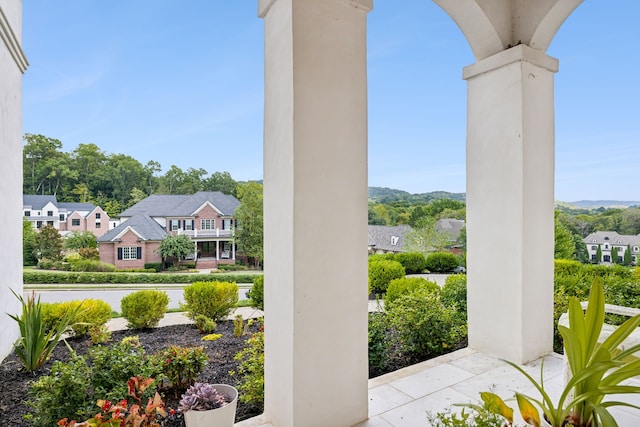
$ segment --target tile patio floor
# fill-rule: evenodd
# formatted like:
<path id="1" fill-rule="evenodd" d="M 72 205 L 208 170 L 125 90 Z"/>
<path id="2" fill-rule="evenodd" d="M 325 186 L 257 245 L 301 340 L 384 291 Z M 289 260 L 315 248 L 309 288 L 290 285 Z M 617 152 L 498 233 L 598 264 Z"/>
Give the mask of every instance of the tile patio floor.
<path id="1" fill-rule="evenodd" d="M 535 396 L 535 389 L 520 373 L 494 356 L 486 355 L 467 348 L 369 380 L 369 419 L 355 427 L 428 427 L 427 411 L 436 412 L 441 411 L 455 403 L 478 402 L 480 391 L 493 391 L 505 399 L 512 397 L 515 390 Z M 563 362 L 561 355 L 552 354 L 544 358 L 544 369 L 545 387 L 553 399 L 557 399 L 563 384 L 562 368 Z M 624 408 L 614 408 L 612 412 L 620 427 L 640 427 L 640 411 Z M 234 424 L 237 427 L 274 427 L 261 416 Z M 524 366 L 524 369 L 536 379 L 540 378 L 541 359 Z M 640 396 L 619 397 L 615 400 L 627 400 L 640 406 Z M 640 385 L 640 376 L 631 381 L 636 385 Z M 510 406 L 515 407 L 515 402 L 507 402 Z M 521 420 L 515 424 L 523 425 Z"/>

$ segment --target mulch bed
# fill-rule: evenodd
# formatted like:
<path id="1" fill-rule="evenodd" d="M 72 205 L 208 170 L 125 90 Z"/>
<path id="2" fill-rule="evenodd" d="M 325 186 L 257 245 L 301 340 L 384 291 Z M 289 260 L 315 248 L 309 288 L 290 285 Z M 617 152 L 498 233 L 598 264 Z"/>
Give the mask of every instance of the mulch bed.
<path id="1" fill-rule="evenodd" d="M 230 376 L 229 371 L 237 370 L 239 362 L 234 360 L 234 355 L 243 349 L 249 336 L 236 337 L 233 333 L 233 321 L 218 322 L 215 332 L 224 335 L 216 341 L 201 341 L 202 336 L 193 325 L 179 325 L 143 330 L 129 330 L 113 332 L 111 342 L 118 342 L 126 336 L 137 335 L 148 354 L 154 353 L 171 345 L 176 345 L 186 347 L 203 346 L 209 358 L 209 362 L 197 381 L 203 382 L 228 384 L 237 386 L 240 378 Z M 66 361 L 70 359 L 69 352 L 63 342 L 56 347 L 50 360 L 41 368 L 34 373 L 29 373 L 24 370 L 20 361 L 13 352 L 0 365 L 0 427 L 32 427 L 21 417 L 29 411 L 25 403 L 28 394 L 29 384 L 43 375 L 49 374 L 53 361 L 59 360 Z M 238 402 L 235 422 L 258 415 L 263 411 L 263 407 L 257 407 Z M 86 355 L 91 344 L 89 337 L 80 337 L 66 340 L 79 355 Z M 168 427 L 181 427 L 185 425 L 181 415 L 178 414 L 167 418 L 163 426 Z M 166 407 L 177 408 L 178 400 L 171 396 L 164 396 Z M 258 329 L 257 321 L 251 328 L 250 332 L 254 332 Z"/>

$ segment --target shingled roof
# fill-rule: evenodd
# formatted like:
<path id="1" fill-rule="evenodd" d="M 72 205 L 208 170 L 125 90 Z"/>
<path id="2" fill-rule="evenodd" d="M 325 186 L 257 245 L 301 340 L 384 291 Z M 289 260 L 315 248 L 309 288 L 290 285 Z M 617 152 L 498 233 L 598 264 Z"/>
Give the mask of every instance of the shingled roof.
<path id="1" fill-rule="evenodd" d="M 404 235 L 411 230 L 411 227 L 407 225 L 392 226 L 370 225 L 368 227 L 368 245 L 376 250 L 399 252 L 405 251 L 404 246 Z"/>
<path id="2" fill-rule="evenodd" d="M 170 217 L 192 216 L 198 208 L 207 202 L 209 202 L 225 215 L 233 215 L 240 202 L 234 196 L 224 194 L 218 191 L 210 192 L 201 191 L 191 195 L 152 195 L 144 199 L 120 214 L 121 218 L 133 217 L 139 214 L 144 214 L 153 217 Z"/>
<path id="3" fill-rule="evenodd" d="M 139 214 L 122 222 L 116 227 L 97 239 L 98 242 L 106 242 L 117 241 L 118 236 L 130 226 L 143 240 L 158 241 L 162 240 L 166 237 L 167 233 L 163 227 L 149 216 L 144 214 Z"/>

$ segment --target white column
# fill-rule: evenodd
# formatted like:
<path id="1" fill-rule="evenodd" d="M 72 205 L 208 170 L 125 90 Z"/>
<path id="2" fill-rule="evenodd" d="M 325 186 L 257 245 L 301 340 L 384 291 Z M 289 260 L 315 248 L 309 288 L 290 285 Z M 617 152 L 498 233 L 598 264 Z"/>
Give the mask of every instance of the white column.
<path id="1" fill-rule="evenodd" d="M 20 305 L 10 290 L 14 290 L 20 296 L 23 292 L 22 265 L 22 112 L 22 76 L 28 64 L 21 48 L 22 17 L 20 0 L 0 0 L 0 150 L 2 154 L 0 159 L 0 222 L 2 224 L 0 252 L 0 311 L 0 361 L 12 350 L 12 344 L 19 335 L 18 324 L 4 313 L 20 314 Z"/>
<path id="2" fill-rule="evenodd" d="M 219 260 L 220 258 L 220 251 L 219 242 L 220 241 L 216 240 L 216 260 Z"/>
<path id="3" fill-rule="evenodd" d="M 553 75 L 558 69 L 557 60 L 523 44 L 491 56 L 465 68 L 464 77 L 468 82 L 467 177 L 467 219 L 469 346 L 519 362 L 531 361 L 552 350 L 553 326 L 554 180 L 554 118 Z"/>
<path id="4" fill-rule="evenodd" d="M 366 65 L 366 15 L 372 6 L 371 0 L 260 0 L 259 13 L 265 20 L 264 224 L 265 248 L 265 414 L 274 427 L 300 426 L 311 427 L 349 426 L 366 419 L 368 414 L 367 306 L 367 106 Z M 343 233 L 327 233 L 329 218 L 339 214 Z"/>

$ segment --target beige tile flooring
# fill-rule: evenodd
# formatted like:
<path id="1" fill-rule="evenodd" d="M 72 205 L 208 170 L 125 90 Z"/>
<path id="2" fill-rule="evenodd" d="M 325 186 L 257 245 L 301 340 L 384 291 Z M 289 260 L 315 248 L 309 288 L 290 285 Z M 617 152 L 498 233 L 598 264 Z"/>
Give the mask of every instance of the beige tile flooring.
<path id="1" fill-rule="evenodd" d="M 537 392 L 529 382 L 513 368 L 494 356 L 483 354 L 467 348 L 369 380 L 369 419 L 356 427 L 428 427 L 427 411 L 433 413 L 445 410 L 455 403 L 478 402 L 480 391 L 492 391 L 505 399 L 512 397 L 515 390 L 535 396 Z M 544 358 L 544 374 L 545 388 L 554 400 L 558 398 L 563 383 L 562 371 L 563 361 L 560 355 L 552 354 Z M 620 427 L 640 427 L 640 411 L 627 408 L 616 408 L 612 411 Z M 262 415 L 242 422 L 236 423 L 235 427 L 274 427 Z M 533 377 L 539 380 L 542 358 L 522 367 Z M 615 400 L 626 400 L 640 406 L 640 396 L 625 396 Z M 640 385 L 640 380 L 637 376 L 632 382 L 636 385 Z"/>

